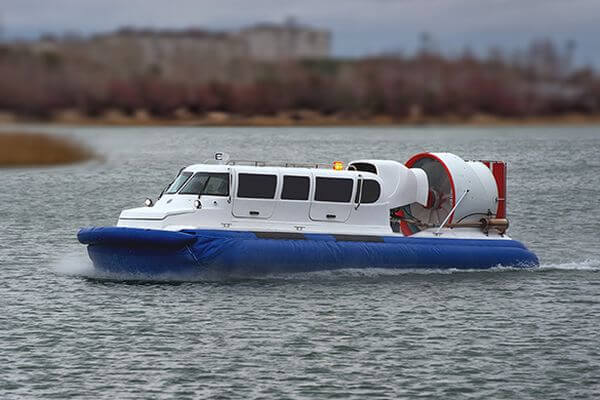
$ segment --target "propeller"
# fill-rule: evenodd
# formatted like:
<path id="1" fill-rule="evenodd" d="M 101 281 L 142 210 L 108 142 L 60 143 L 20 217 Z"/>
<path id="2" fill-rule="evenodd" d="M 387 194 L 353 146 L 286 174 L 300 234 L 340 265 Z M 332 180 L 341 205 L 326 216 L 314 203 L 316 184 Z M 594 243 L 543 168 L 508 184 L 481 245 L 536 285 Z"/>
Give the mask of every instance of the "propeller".
<path id="1" fill-rule="evenodd" d="M 410 205 L 410 211 L 412 216 L 424 223 L 437 226 L 441 224 L 451 211 L 455 200 L 449 175 L 443 165 L 436 159 L 426 157 L 418 160 L 410 167 L 415 168 L 420 168 L 425 171 L 429 182 L 429 193 L 426 207 L 416 202 Z"/>

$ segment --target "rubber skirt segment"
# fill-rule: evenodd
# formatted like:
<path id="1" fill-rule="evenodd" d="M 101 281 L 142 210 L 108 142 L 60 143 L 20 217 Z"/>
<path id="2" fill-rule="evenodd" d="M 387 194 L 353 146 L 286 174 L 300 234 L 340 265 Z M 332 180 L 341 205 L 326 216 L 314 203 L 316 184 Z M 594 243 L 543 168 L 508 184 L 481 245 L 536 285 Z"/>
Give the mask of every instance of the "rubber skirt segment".
<path id="1" fill-rule="evenodd" d="M 81 244 L 107 245 L 124 246 L 134 248 L 143 247 L 180 248 L 190 244 L 196 241 L 196 236 L 185 233 L 159 230 L 132 228 L 114 227 L 94 227 L 80 229 L 77 236 Z"/>
<path id="2" fill-rule="evenodd" d="M 315 234 L 306 234 L 302 238 L 279 239 L 275 236 L 258 233 L 206 230 L 189 230 L 178 232 L 124 228 L 94 228 L 81 230 L 78 235 L 80 241 L 88 246 L 88 252 L 96 268 L 113 272 L 154 274 L 207 272 L 224 276 L 233 275 L 249 276 L 273 273 L 305 272 L 346 268 L 439 269 L 455 268 L 460 269 L 485 269 L 498 266 L 517 267 L 534 267 L 540 264 L 537 257 L 518 241 L 510 240 L 495 240 L 360 236 Z"/>

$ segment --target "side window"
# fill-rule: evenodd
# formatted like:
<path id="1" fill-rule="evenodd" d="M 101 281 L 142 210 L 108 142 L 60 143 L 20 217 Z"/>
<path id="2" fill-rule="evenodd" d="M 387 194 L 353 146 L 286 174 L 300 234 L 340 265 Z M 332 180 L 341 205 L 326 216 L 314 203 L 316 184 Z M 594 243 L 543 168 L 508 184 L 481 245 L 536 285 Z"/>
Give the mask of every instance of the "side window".
<path id="1" fill-rule="evenodd" d="M 362 180 L 362 196 L 360 199 L 361 203 L 364 204 L 375 203 L 379 199 L 381 191 L 380 186 L 378 182 L 373 180 Z M 355 197 L 355 203 L 359 203 L 359 190 L 357 190 Z"/>
<path id="2" fill-rule="evenodd" d="M 211 174 L 211 175 L 203 190 L 203 195 L 228 196 L 229 194 L 229 174 L 225 173 L 216 174 Z"/>
<path id="3" fill-rule="evenodd" d="M 277 176 L 275 175 L 249 174 L 241 173 L 238 176 L 238 184 L 237 197 L 244 198 L 274 199 L 277 182 Z"/>
<path id="4" fill-rule="evenodd" d="M 302 176 L 283 176 L 283 188 L 282 190 L 281 199 L 288 200 L 308 200 L 309 196 L 310 178 Z"/>
<path id="5" fill-rule="evenodd" d="M 333 178 L 317 177 L 316 182 L 315 201 L 332 202 L 350 202 L 353 188 L 353 179 L 341 178 Z"/>

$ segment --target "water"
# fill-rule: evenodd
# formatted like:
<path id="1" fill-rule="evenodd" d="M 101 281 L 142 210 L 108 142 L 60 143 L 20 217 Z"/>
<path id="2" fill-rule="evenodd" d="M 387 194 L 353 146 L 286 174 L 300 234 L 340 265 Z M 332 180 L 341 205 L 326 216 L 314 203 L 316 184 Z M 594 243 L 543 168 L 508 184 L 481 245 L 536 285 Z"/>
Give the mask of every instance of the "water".
<path id="1" fill-rule="evenodd" d="M 599 245 L 600 127 L 488 128 L 335 128 L 320 129 L 92 128 L 31 126 L 27 128 L 69 135 L 91 146 L 104 156 L 104 160 L 66 167 L 1 170 L 0 179 L 0 399 L 43 398 L 125 399 L 130 398 L 415 398 L 598 398 L 600 394 L 600 252 Z M 484 272 L 432 271 L 428 272 L 358 271 L 353 270 L 216 282 L 170 282 L 98 280 L 74 234 L 80 226 L 115 224 L 120 209 L 141 205 L 146 196 L 154 197 L 182 166 L 209 158 L 218 149 L 239 158 L 326 161 L 376 157 L 405 160 L 418 151 L 448 150 L 467 158 L 495 158 L 509 161 L 509 213 L 512 236 L 525 242 L 540 258 L 542 266 L 530 272 L 505 269 Z"/>

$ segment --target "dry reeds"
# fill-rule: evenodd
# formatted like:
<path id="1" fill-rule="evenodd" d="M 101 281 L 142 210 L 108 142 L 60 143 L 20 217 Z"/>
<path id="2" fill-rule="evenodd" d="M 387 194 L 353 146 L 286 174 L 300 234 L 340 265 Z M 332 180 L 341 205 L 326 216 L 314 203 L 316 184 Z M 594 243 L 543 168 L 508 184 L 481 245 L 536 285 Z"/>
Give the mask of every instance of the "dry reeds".
<path id="1" fill-rule="evenodd" d="M 596 71 L 573 62 L 572 47 L 565 48 L 545 39 L 532 42 L 528 48 L 509 53 L 491 48 L 488 57 L 479 57 L 468 51 L 461 55 L 451 56 L 436 51 L 423 42 L 423 48 L 413 54 L 391 54 L 353 59 L 294 59 L 269 62 L 235 57 L 228 61 L 204 54 L 178 51 L 178 41 L 169 35 L 162 37 L 158 31 L 156 38 L 171 56 L 161 58 L 155 63 L 132 54 L 146 54 L 145 38 L 131 41 L 117 34 L 110 36 L 120 45 L 105 45 L 92 39 L 74 46 L 69 38 L 52 43 L 52 50 L 38 51 L 39 44 L 23 45 L 17 43 L 0 45 L 0 121 L 2 112 L 8 120 L 55 120 L 69 124 L 91 119 L 96 123 L 124 124 L 148 124 L 150 119 L 172 122 L 200 119 L 219 112 L 243 118 L 266 117 L 272 119 L 284 113 L 301 114 L 287 124 L 300 125 L 304 110 L 319 115 L 362 120 L 380 117 L 412 123 L 447 118 L 463 121 L 486 115 L 496 118 L 541 118 L 576 114 L 596 118 L 600 113 L 600 76 Z M 206 121 L 210 124 L 228 125 L 231 121 Z"/>
<path id="2" fill-rule="evenodd" d="M 47 165 L 55 165 L 79 162 L 89 160 L 95 156 L 92 152 L 79 144 L 66 138 L 42 134 L 24 133 L 0 133 L 0 167 L 36 166 Z"/>

